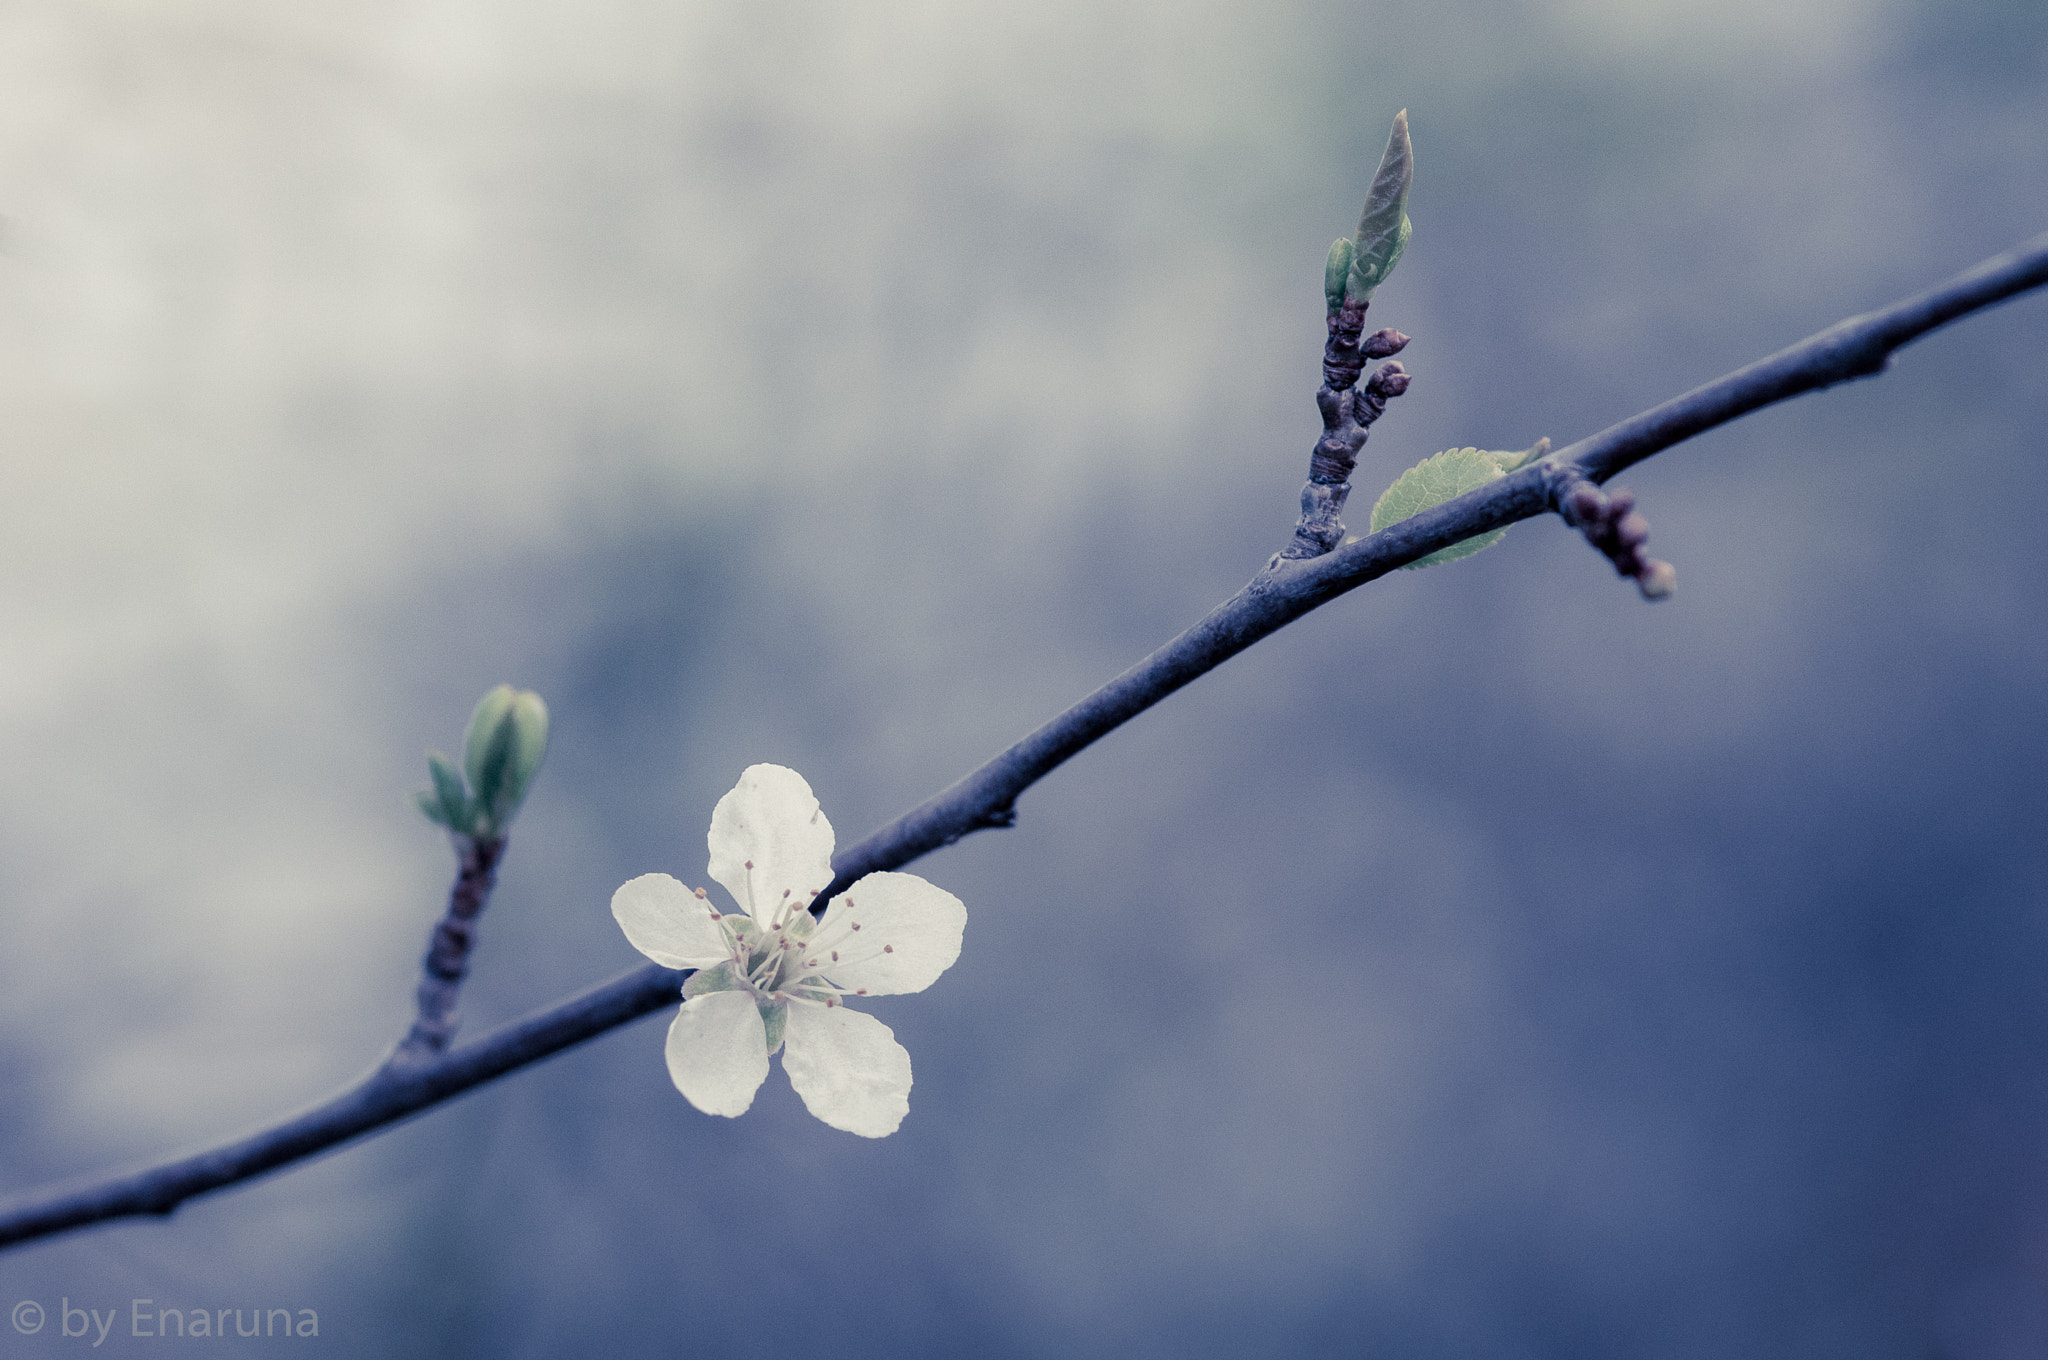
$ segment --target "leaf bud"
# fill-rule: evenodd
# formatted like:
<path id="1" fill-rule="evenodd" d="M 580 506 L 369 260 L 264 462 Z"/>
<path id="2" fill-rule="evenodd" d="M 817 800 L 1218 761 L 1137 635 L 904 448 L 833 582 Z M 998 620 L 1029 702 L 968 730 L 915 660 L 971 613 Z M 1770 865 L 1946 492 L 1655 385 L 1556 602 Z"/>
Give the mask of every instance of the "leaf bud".
<path id="1" fill-rule="evenodd" d="M 1389 276 L 1409 241 L 1413 229 L 1405 210 L 1412 180 L 1413 158 L 1405 108 L 1396 116 L 1385 151 L 1361 214 L 1343 300 L 1356 303 L 1368 302 L 1376 288 Z"/>
<path id="2" fill-rule="evenodd" d="M 548 714 L 544 703 L 536 693 L 501 684 L 485 694 L 476 707 L 465 736 L 465 767 L 472 795 L 472 835 L 501 835 L 522 803 L 544 759 L 548 740 Z"/>
<path id="3" fill-rule="evenodd" d="M 1332 244 L 1327 258 L 1324 285 L 1328 311 L 1334 313 L 1342 308 L 1354 250 L 1353 242 L 1348 238 L 1340 238 Z"/>
<path id="4" fill-rule="evenodd" d="M 436 750 L 427 755 L 433 786 L 433 791 L 421 795 L 423 809 L 426 798 L 431 797 L 439 805 L 442 815 L 437 817 L 430 813 L 430 819 L 455 831 L 466 832 L 471 829 L 473 814 L 462 777 L 447 758 Z"/>

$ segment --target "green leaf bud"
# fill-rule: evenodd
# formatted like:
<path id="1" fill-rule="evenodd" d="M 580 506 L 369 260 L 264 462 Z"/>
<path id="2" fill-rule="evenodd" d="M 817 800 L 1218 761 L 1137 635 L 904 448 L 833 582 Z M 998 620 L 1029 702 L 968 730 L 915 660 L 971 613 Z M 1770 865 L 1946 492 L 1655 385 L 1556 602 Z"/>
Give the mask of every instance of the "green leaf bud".
<path id="1" fill-rule="evenodd" d="M 1339 310 L 1343 303 L 1353 255 L 1353 242 L 1348 238 L 1340 238 L 1333 243 L 1327 258 L 1324 282 L 1324 286 L 1328 310 L 1333 313 Z"/>
<path id="2" fill-rule="evenodd" d="M 475 706 L 465 734 L 464 767 L 471 788 L 482 802 L 488 802 L 488 787 L 496 781 L 489 778 L 494 757 L 491 747 L 499 738 L 503 720 L 510 711 L 517 693 L 510 684 L 500 684 L 487 692 Z M 504 755 L 495 752 L 495 759 L 502 761 Z"/>
<path id="3" fill-rule="evenodd" d="M 442 816 L 433 819 L 454 830 L 466 832 L 472 829 L 473 814 L 462 778 L 447 758 L 438 751 L 428 753 L 428 762 L 434 787 L 433 795 L 442 808 Z"/>
<path id="4" fill-rule="evenodd" d="M 1405 108 L 1396 116 L 1388 142 L 1362 212 L 1346 287 L 1346 301 L 1364 302 L 1391 273 L 1413 233 L 1405 209 L 1412 180 L 1413 158 Z"/>
<path id="5" fill-rule="evenodd" d="M 418 790 L 413 796 L 418 809 L 428 820 L 444 827 L 450 826 L 447 813 L 436 793 L 429 790 Z"/>
<path id="6" fill-rule="evenodd" d="M 516 695 L 512 710 L 513 732 L 512 773 L 518 784 L 521 800 L 544 761 L 549 739 L 549 716 L 544 702 L 536 692 L 522 691 Z"/>
<path id="7" fill-rule="evenodd" d="M 473 794 L 474 835 L 501 835 L 521 805 L 545 756 L 548 738 L 548 718 L 545 705 L 538 695 L 502 684 L 486 694 L 475 707 L 465 739 L 465 767 Z"/>

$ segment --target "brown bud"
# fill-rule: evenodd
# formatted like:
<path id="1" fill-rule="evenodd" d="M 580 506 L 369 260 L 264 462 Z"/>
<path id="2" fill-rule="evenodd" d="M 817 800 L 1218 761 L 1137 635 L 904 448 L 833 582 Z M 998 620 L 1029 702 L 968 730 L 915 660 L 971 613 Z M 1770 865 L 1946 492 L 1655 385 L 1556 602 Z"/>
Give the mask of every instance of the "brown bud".
<path id="1" fill-rule="evenodd" d="M 1380 359 L 1390 357 L 1400 352 L 1411 341 L 1409 337 L 1390 327 L 1384 328 L 1365 338 L 1360 344 L 1360 352 L 1366 359 Z"/>

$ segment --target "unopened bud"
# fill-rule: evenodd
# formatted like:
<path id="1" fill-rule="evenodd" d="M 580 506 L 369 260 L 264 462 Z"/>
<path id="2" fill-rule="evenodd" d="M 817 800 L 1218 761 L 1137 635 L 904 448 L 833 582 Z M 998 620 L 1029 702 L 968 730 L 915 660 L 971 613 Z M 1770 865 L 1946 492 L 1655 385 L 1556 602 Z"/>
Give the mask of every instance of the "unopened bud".
<path id="1" fill-rule="evenodd" d="M 537 694 L 501 684 L 485 694 L 473 713 L 465 739 L 465 767 L 474 801 L 472 809 L 475 835 L 501 835 L 524 800 L 545 756 L 548 738 L 548 717 L 545 705 Z"/>
<path id="2" fill-rule="evenodd" d="M 1390 327 L 1381 329 L 1361 342 L 1359 348 L 1361 355 L 1367 359 L 1380 359 L 1390 357 L 1400 352 L 1411 341 L 1409 337 Z"/>
<path id="3" fill-rule="evenodd" d="M 1647 600 L 1660 600 L 1668 597 L 1675 591 L 1676 571 L 1670 563 L 1654 559 L 1650 559 L 1645 570 L 1638 578 L 1638 584 L 1641 595 Z"/>
<path id="4" fill-rule="evenodd" d="M 1569 499 L 1569 507 L 1575 522 L 1582 527 L 1599 522 L 1606 505 L 1606 500 L 1597 488 L 1589 483 L 1581 482 L 1572 492 Z"/>
<path id="5" fill-rule="evenodd" d="M 1370 381 L 1369 388 L 1389 398 L 1403 395 L 1409 388 L 1412 378 L 1399 362 L 1391 362 L 1382 366 Z"/>

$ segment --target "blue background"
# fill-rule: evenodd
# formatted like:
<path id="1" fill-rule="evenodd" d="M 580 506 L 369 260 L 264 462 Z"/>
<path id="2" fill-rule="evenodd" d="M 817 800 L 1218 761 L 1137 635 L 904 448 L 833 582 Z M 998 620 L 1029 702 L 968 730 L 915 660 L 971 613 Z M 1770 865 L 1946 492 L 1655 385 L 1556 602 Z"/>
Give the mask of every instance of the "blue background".
<path id="1" fill-rule="evenodd" d="M 1276 4 L 1050 0 L 1032 6 L 588 3 L 27 3 L 0 8 L 0 920 L 0 1190 L 149 1159 L 255 1127 L 350 1080 L 396 1038 L 451 864 L 404 798 L 492 682 L 539 688 L 556 717 L 551 760 L 517 830 L 464 1004 L 471 1033 L 636 963 L 605 907 L 615 885 L 657 868 L 702 882 L 710 807 L 750 762 L 800 769 L 847 843 L 925 797 L 1189 624 L 1285 542 L 1314 437 L 1323 250 L 1350 226 L 1395 110 L 1415 127 L 1414 243 L 1371 315 L 1410 334 L 1413 383 L 1367 445 L 1351 521 L 1398 471 L 1441 447 L 1567 441 L 2048 228 L 2048 11 L 2030 0 Z M 915 866 L 969 904 L 963 958 L 926 994 L 874 1002 L 916 1063 L 909 1120 L 872 1143 L 809 1119 L 779 1069 L 741 1120 L 701 1117 L 667 1083 L 652 1017 L 375 1140 L 152 1222 L 113 1225 L 0 1255 L 0 1303 L 316 1308 L 327 1355 L 839 1355 L 2004 1358 L 2048 1354 L 2048 628 L 2047 298 L 2031 297 L 1918 342 L 1886 374 L 1718 429 L 1629 473 L 1680 593 L 1653 608 L 1553 521 L 1462 564 L 1388 579 L 1327 606 L 1111 736 L 1025 796 L 1016 830 L 978 835 Z M 60 1353 L 55 1323 L 8 1353 Z"/>

